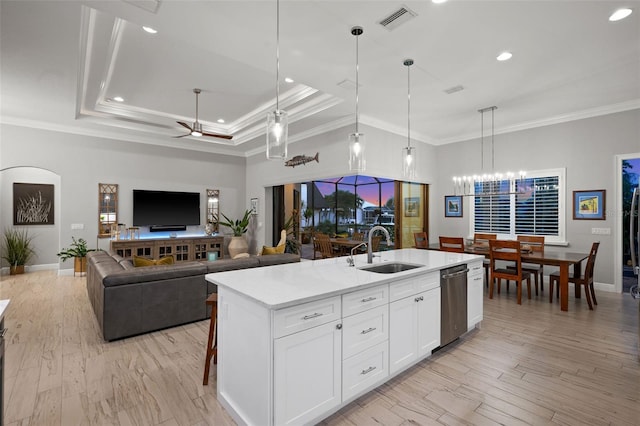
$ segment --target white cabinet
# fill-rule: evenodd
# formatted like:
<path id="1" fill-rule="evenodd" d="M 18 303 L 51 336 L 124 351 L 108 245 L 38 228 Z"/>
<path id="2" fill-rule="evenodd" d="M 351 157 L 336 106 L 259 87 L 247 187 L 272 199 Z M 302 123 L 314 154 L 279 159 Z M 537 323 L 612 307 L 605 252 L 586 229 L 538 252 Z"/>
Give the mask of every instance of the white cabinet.
<path id="1" fill-rule="evenodd" d="M 274 421 L 276 425 L 304 424 L 335 407 L 341 404 L 342 373 L 341 326 L 340 321 L 334 321 L 277 339 L 274 343 L 274 396 L 275 408 Z"/>
<path id="2" fill-rule="evenodd" d="M 484 279 L 483 274 L 483 266 L 482 262 L 475 262 L 468 265 L 469 272 L 467 276 L 467 329 L 469 330 L 481 322 L 483 318 Z"/>
<path id="3" fill-rule="evenodd" d="M 430 355 L 431 351 L 440 345 L 440 296 L 441 292 L 439 287 L 391 302 L 389 308 L 390 325 L 389 350 L 391 374 L 399 371 L 412 364 L 417 360 Z"/>

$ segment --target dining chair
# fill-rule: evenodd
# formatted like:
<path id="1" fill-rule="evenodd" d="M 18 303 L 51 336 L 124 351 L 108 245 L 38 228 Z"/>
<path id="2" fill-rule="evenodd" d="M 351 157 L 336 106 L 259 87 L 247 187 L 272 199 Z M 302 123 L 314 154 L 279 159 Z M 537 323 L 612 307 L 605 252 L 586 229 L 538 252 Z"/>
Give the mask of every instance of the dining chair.
<path id="1" fill-rule="evenodd" d="M 544 252 L 545 236 L 538 236 L 518 235 L 516 240 L 520 241 L 522 247 L 528 246 L 532 252 Z M 540 264 L 523 263 L 522 266 L 523 270 L 532 273 L 534 277 L 535 287 L 535 293 L 538 297 L 538 287 L 540 287 L 540 292 L 544 292 L 543 273 L 544 266 Z"/>
<path id="2" fill-rule="evenodd" d="M 453 252 L 460 253 L 464 253 L 464 238 L 460 237 L 446 237 L 440 236 L 439 239 L 440 250 L 443 251 Z"/>
<path id="3" fill-rule="evenodd" d="M 357 241 L 365 241 L 365 234 L 362 232 L 353 232 L 351 239 Z"/>
<path id="4" fill-rule="evenodd" d="M 415 248 L 428 248 L 428 240 L 427 233 L 425 232 L 414 232 L 414 236 Z"/>
<path id="5" fill-rule="evenodd" d="M 380 235 L 375 235 L 371 237 L 372 252 L 376 252 L 379 251 L 380 245 L 382 238 L 382 236 Z"/>
<path id="6" fill-rule="evenodd" d="M 568 281 L 576 285 L 580 285 L 585 287 L 584 291 L 588 304 L 590 310 L 593 310 L 593 304 L 598 305 L 595 295 L 593 280 L 596 257 L 600 242 L 594 242 L 591 248 L 584 273 L 576 277 L 574 273 L 569 273 Z M 559 284 L 560 276 L 558 272 L 555 272 L 550 275 L 549 300 L 550 304 L 553 300 L 553 295 L 554 285 L 556 288 L 556 297 L 559 297 Z"/>
<path id="7" fill-rule="evenodd" d="M 485 246 L 488 248 L 489 244 L 489 240 L 493 240 L 497 239 L 497 234 L 493 233 L 474 233 L 474 245 L 479 246 Z M 485 270 L 486 282 L 486 286 L 489 286 L 490 260 L 485 258 L 483 261 L 483 266 Z"/>
<path id="8" fill-rule="evenodd" d="M 490 268 L 489 299 L 493 298 L 494 283 L 497 279 L 498 294 L 500 294 L 501 280 L 504 279 L 508 281 L 515 281 L 517 285 L 517 303 L 521 305 L 522 293 L 522 281 L 527 280 L 527 288 L 528 298 L 531 299 L 531 273 L 523 271 L 521 259 L 521 245 L 519 241 L 509 240 L 489 240 Z M 515 269 L 510 269 L 496 264 L 500 261 L 515 262 Z"/>
<path id="9" fill-rule="evenodd" d="M 335 252 L 334 254 L 333 246 L 328 235 L 320 233 L 315 234 L 315 240 L 317 243 L 318 250 L 321 254 L 321 258 L 330 258 L 335 257 Z"/>

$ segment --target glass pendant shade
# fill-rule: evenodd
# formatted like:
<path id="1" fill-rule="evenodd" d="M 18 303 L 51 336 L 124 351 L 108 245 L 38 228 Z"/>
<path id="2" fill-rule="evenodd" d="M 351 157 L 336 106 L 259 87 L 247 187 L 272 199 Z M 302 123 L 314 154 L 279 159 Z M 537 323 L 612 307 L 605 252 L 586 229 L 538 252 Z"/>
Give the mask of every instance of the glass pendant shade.
<path id="1" fill-rule="evenodd" d="M 267 114 L 267 128 L 266 139 L 267 145 L 266 154 L 268 159 L 285 159 L 287 155 L 288 125 L 288 116 L 286 111 L 281 110 L 277 110 Z"/>
<path id="2" fill-rule="evenodd" d="M 404 177 L 409 178 L 414 178 L 416 173 L 416 156 L 415 158 L 416 153 L 415 148 L 407 146 L 403 148 L 403 173 Z"/>
<path id="3" fill-rule="evenodd" d="M 365 135 L 362 133 L 356 133 L 358 132 L 349 134 L 349 165 L 350 171 L 360 172 L 365 171 L 366 167 L 365 154 Z"/>

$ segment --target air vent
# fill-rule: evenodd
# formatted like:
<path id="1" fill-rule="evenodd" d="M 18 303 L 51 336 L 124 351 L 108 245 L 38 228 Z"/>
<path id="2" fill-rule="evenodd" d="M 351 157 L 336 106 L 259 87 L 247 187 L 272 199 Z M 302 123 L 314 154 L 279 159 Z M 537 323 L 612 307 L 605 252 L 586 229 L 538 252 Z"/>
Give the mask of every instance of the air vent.
<path id="1" fill-rule="evenodd" d="M 464 90 L 464 87 L 461 85 L 457 85 L 455 86 L 454 86 L 444 90 L 445 93 L 450 94 L 451 94 Z"/>
<path id="2" fill-rule="evenodd" d="M 390 31 L 395 29 L 401 25 L 405 23 L 411 19 L 417 16 L 417 14 L 403 5 L 401 8 L 393 12 L 388 16 L 380 20 L 378 23 L 388 30 Z"/>

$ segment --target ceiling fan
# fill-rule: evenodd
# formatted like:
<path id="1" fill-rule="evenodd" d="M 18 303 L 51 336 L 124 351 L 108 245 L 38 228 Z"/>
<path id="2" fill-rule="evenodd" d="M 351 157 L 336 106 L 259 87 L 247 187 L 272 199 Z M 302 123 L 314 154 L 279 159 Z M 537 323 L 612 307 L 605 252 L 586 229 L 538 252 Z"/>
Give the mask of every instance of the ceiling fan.
<path id="1" fill-rule="evenodd" d="M 198 96 L 201 92 L 201 89 L 196 88 L 192 89 L 196 96 L 196 110 L 195 121 L 192 126 L 191 126 L 186 123 L 181 121 L 176 122 L 189 130 L 189 133 L 183 135 L 175 136 L 173 138 L 181 138 L 187 136 L 196 136 L 194 137 L 206 136 L 219 138 L 226 139 L 232 139 L 233 136 L 229 135 L 220 134 L 214 133 L 203 132 L 201 123 L 198 120 Z"/>

